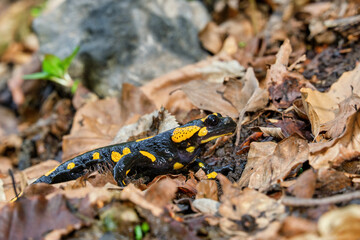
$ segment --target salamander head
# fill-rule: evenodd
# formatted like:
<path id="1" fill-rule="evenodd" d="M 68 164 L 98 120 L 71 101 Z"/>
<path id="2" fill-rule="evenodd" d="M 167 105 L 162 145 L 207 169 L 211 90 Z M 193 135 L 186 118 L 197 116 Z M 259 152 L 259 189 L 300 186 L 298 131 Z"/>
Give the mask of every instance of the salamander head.
<path id="1" fill-rule="evenodd" d="M 229 117 L 223 117 L 218 113 L 213 113 L 204 118 L 195 120 L 188 123 L 179 127 L 174 129 L 172 133 L 171 139 L 173 143 L 178 144 L 185 147 L 188 152 L 192 152 L 200 145 L 222 136 L 234 134 L 236 127 L 236 123 Z"/>

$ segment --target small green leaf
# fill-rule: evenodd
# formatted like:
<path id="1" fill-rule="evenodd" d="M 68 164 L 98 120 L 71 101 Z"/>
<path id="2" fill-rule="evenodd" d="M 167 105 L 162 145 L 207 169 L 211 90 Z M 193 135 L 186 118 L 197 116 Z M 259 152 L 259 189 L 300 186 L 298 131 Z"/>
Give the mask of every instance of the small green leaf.
<path id="1" fill-rule="evenodd" d="M 48 54 L 46 54 L 42 64 L 43 71 L 48 73 L 53 76 L 60 78 L 63 77 L 64 73 L 65 73 L 64 68 L 63 68 L 61 59 L 54 55 Z"/>
<path id="2" fill-rule="evenodd" d="M 246 46 L 246 42 L 242 41 L 241 40 L 238 44 L 238 47 L 241 48 L 245 48 Z"/>
<path id="3" fill-rule="evenodd" d="M 148 223 L 147 222 L 143 222 L 141 226 L 142 231 L 145 233 L 147 233 L 150 229 L 150 227 Z"/>
<path id="4" fill-rule="evenodd" d="M 76 91 L 79 85 L 80 81 L 81 80 L 75 80 L 73 83 L 72 87 L 71 85 L 71 93 L 74 94 L 75 94 Z"/>
<path id="5" fill-rule="evenodd" d="M 27 80 L 42 79 L 49 79 L 50 75 L 46 72 L 37 72 L 39 73 L 28 74 L 23 76 L 23 79 Z"/>
<path id="6" fill-rule="evenodd" d="M 140 225 L 138 225 L 136 226 L 135 227 L 134 231 L 135 235 L 135 239 L 137 240 L 141 240 L 143 237 L 143 235 L 142 230 Z"/>
<path id="7" fill-rule="evenodd" d="M 69 56 L 62 60 L 62 64 L 64 71 L 68 71 L 67 70 L 69 67 L 73 59 L 77 54 L 80 48 L 78 45 Z"/>

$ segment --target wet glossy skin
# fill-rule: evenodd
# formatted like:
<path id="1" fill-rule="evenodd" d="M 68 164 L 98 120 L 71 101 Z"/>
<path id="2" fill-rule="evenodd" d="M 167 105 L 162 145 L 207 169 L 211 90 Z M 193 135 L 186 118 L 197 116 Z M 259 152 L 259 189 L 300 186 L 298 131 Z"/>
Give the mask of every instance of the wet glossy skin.
<path id="1" fill-rule="evenodd" d="M 187 167 L 194 162 L 201 152 L 202 146 L 207 142 L 222 136 L 234 133 L 237 124 L 229 117 L 223 117 L 219 114 L 213 113 L 204 118 L 195 120 L 178 127 L 149 138 L 108 146 L 90 151 L 69 160 L 61 164 L 38 179 L 34 183 L 44 182 L 47 183 L 55 183 L 73 180 L 83 175 L 91 168 L 99 164 L 107 164 L 113 167 L 114 177 L 118 184 L 121 186 L 125 185 L 124 180 L 131 170 L 142 175 L 154 176 L 169 173 L 176 172 Z M 209 170 L 210 168 L 203 163 L 199 163 L 200 167 L 204 168 L 209 178 L 216 177 L 216 173 Z"/>

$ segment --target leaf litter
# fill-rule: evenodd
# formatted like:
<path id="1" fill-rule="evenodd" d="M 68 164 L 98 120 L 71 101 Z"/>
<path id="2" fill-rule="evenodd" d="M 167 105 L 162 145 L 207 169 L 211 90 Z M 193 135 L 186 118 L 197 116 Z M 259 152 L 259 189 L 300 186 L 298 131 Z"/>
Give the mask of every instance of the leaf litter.
<path id="1" fill-rule="evenodd" d="M 358 203 L 360 197 L 359 126 L 359 83 L 360 75 L 358 34 L 357 1 L 339 2 L 271 1 L 242 4 L 238 1 L 217 1 L 212 7 L 213 19 L 200 34 L 202 46 L 214 55 L 207 59 L 173 71 L 157 78 L 140 87 L 124 84 L 121 97 L 100 99 L 90 90 L 81 85 L 73 97 L 43 83 L 21 81 L 21 74 L 35 72 L 39 63 L 24 55 L 25 43 L 12 43 L 1 61 L 17 64 L 8 83 L 17 111 L 3 107 L 0 90 L 1 116 L 0 129 L 0 239 L 62 239 L 134 238 L 138 227 L 146 239 L 206 239 L 329 239 L 358 239 L 360 235 L 358 226 L 360 219 Z M 203 117 L 210 112 L 218 112 L 239 122 L 236 135 L 207 144 L 200 158 L 213 167 L 226 169 L 214 179 L 208 179 L 202 170 L 163 175 L 152 178 L 135 173 L 128 176 L 129 184 L 123 188 L 117 186 L 109 169 L 100 165 L 77 180 L 53 185 L 41 184 L 31 185 L 32 181 L 49 171 L 62 161 L 94 148 L 152 136 L 194 119 Z M 14 196 L 13 181 L 18 193 L 24 191 L 17 201 L 9 202 Z M 13 169 L 14 181 L 8 172 L 8 168 Z M 34 115 L 32 109 L 42 109 Z"/>

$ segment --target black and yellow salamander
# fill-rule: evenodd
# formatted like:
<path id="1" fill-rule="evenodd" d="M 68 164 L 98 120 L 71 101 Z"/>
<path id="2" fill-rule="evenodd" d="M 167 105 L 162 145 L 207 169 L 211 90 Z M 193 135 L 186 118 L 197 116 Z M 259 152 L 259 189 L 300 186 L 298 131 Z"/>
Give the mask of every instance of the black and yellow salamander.
<path id="1" fill-rule="evenodd" d="M 205 143 L 222 136 L 233 134 L 236 128 L 236 123 L 229 117 L 223 117 L 217 113 L 213 113 L 204 118 L 191 121 L 186 124 L 159 134 L 155 136 L 130 142 L 107 146 L 90 151 L 75 157 L 61 164 L 36 180 L 34 183 L 58 183 L 76 179 L 84 174 L 90 169 L 98 164 L 108 164 L 113 167 L 113 175 L 119 186 L 124 186 L 126 177 L 130 171 L 135 171 L 146 176 L 153 176 L 180 171 L 182 169 L 189 167 L 190 163 L 204 169 L 209 178 L 215 178 L 217 173 L 204 163 L 197 159 Z"/>

